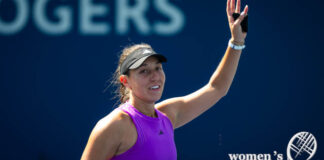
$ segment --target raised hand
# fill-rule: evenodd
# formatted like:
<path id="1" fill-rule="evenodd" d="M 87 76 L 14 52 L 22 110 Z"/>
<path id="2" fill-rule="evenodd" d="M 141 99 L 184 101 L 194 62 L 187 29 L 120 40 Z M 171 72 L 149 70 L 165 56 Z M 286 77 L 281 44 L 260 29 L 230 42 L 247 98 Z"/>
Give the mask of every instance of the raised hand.
<path id="1" fill-rule="evenodd" d="M 226 8 L 228 20 L 231 33 L 231 40 L 236 42 L 244 44 L 245 39 L 247 35 L 247 33 L 242 31 L 241 25 L 240 25 L 244 18 L 247 14 L 248 10 L 248 6 L 246 5 L 243 11 L 240 15 L 236 20 L 234 20 L 233 13 L 240 13 L 241 7 L 240 9 L 241 4 L 241 0 L 237 0 L 236 5 L 235 6 L 235 2 L 236 0 L 227 0 L 227 8 Z"/>

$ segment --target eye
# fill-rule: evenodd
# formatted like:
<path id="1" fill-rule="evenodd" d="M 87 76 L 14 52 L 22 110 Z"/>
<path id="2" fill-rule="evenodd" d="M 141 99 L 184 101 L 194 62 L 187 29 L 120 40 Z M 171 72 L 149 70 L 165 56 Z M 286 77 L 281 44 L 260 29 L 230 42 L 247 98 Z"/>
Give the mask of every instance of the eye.
<path id="1" fill-rule="evenodd" d="M 141 75 L 143 73 L 148 73 L 148 70 L 146 69 L 144 69 L 140 71 Z"/>
<path id="2" fill-rule="evenodd" d="M 157 66 L 156 67 L 156 71 L 158 71 L 163 70 L 161 65 Z"/>

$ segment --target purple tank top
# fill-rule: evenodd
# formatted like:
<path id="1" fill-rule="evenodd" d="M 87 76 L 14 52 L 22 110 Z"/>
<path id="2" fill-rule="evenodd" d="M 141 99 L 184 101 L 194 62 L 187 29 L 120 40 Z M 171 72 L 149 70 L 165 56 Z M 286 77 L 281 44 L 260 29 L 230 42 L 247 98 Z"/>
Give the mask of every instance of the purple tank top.
<path id="1" fill-rule="evenodd" d="M 137 139 L 134 145 L 130 149 L 123 153 L 112 158 L 111 160 L 177 160 L 177 153 L 175 144 L 174 139 L 174 134 L 173 127 L 168 117 L 161 113 L 159 110 L 155 109 L 156 115 L 157 113 L 157 118 L 150 117 L 145 115 L 140 112 L 134 107 L 129 103 L 125 103 L 117 109 L 121 109 L 128 114 L 131 118 L 136 128 L 137 132 Z"/>

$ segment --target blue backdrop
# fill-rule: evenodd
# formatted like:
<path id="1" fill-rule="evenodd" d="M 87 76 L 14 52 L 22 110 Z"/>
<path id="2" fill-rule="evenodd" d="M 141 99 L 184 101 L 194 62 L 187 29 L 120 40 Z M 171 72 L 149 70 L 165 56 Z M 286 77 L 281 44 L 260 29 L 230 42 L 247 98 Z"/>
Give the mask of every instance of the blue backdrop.
<path id="1" fill-rule="evenodd" d="M 145 42 L 151 44 L 156 51 L 165 54 L 169 60 L 164 66 L 167 80 L 162 100 L 191 93 L 206 84 L 223 56 L 230 36 L 226 14 L 226 1 L 162 0 L 74 0 L 1 0 L 0 6 L 0 93 L 1 159 L 59 160 L 64 159 L 80 159 L 90 133 L 97 121 L 114 109 L 113 87 L 104 92 L 106 83 L 116 68 L 120 50 L 129 44 Z M 323 29 L 322 4 L 321 0 L 307 1 L 296 0 L 292 1 L 260 1 L 246 0 L 241 3 L 249 5 L 249 31 L 246 41 L 247 48 L 243 51 L 237 73 L 229 93 L 212 108 L 202 115 L 188 124 L 174 131 L 179 160 L 210 159 L 230 159 L 229 154 L 271 154 L 273 160 L 279 157 L 273 154 L 275 150 L 286 159 L 286 148 L 291 137 L 298 132 L 309 131 L 316 137 L 318 148 L 313 160 L 323 159 L 323 102 L 323 40 L 324 34 Z"/>

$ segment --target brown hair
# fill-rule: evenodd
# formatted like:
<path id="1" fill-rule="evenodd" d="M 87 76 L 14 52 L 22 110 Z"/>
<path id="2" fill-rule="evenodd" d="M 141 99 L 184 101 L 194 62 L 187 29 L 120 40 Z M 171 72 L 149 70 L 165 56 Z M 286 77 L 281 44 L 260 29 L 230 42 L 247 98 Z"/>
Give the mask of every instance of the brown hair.
<path id="1" fill-rule="evenodd" d="M 148 44 L 142 43 L 140 44 L 136 44 L 128 46 L 123 49 L 121 54 L 119 57 L 118 67 L 117 68 L 114 73 L 113 78 L 111 81 L 111 84 L 116 87 L 115 94 L 116 94 L 115 98 L 118 98 L 120 103 L 125 103 L 129 98 L 129 89 L 128 89 L 120 82 L 119 78 L 121 75 L 120 71 L 120 67 L 121 65 L 129 54 L 136 50 L 140 48 L 153 48 Z M 129 76 L 128 73 L 126 73 L 126 76 Z"/>

